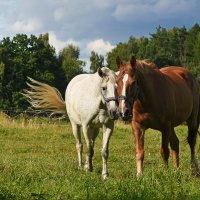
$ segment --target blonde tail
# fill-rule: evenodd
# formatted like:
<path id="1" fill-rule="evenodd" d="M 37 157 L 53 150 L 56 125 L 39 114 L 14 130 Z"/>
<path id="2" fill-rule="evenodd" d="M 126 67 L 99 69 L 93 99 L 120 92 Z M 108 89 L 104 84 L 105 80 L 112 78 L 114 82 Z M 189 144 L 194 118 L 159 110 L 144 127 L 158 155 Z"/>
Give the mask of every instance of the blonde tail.
<path id="1" fill-rule="evenodd" d="M 28 78 L 30 81 L 31 82 L 26 84 L 30 87 L 30 90 L 23 90 L 23 92 L 22 94 L 26 97 L 27 101 L 31 104 L 31 106 L 37 109 L 42 109 L 46 111 L 50 111 L 54 114 L 58 113 L 59 114 L 66 114 L 66 106 L 65 102 L 62 97 L 59 91 L 55 88 L 48 85 L 49 84 L 42 83 L 33 79 L 29 77 Z"/>

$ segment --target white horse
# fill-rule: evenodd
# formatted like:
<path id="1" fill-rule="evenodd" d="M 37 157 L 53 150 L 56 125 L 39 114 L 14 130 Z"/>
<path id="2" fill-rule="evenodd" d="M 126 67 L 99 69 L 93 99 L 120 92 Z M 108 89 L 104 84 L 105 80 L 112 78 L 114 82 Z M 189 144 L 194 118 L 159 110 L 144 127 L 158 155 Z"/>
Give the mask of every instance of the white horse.
<path id="1" fill-rule="evenodd" d="M 109 142 L 114 126 L 114 119 L 117 119 L 118 115 L 116 88 L 116 76 L 113 71 L 105 67 L 99 68 L 95 74 L 82 74 L 75 77 L 71 80 L 66 89 L 65 97 L 65 101 L 63 100 L 59 91 L 55 88 L 43 83 L 34 80 L 30 78 L 31 84 L 27 83 L 31 89 L 29 90 L 24 90 L 24 95 L 33 107 L 39 109 L 43 109 L 57 113 L 68 114 L 71 123 L 74 136 L 76 140 L 76 147 L 78 155 L 79 168 L 82 166 L 82 155 L 83 145 L 81 139 L 80 127 L 82 126 L 82 130 L 87 146 L 85 166 L 84 167 L 86 171 L 92 171 L 93 168 L 92 163 L 92 159 L 94 152 L 94 143 L 99 131 L 100 126 L 103 128 L 103 137 L 102 154 L 103 164 L 102 175 L 104 179 L 108 176 L 107 161 L 109 152 L 108 151 Z"/>

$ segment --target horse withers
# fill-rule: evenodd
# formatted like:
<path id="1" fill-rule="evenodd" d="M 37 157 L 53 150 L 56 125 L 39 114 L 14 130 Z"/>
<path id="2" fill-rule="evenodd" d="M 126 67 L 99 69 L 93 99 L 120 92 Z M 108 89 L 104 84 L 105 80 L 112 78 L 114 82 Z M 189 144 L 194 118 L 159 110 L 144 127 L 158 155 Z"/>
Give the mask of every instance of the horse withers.
<path id="1" fill-rule="evenodd" d="M 137 174 L 138 176 L 142 175 L 143 171 L 144 147 L 144 134 L 146 129 L 150 128 L 161 131 L 162 135 L 162 142 L 160 151 L 166 167 L 168 165 L 169 151 L 168 144 L 170 143 L 173 159 L 174 166 L 178 168 L 179 166 L 179 141 L 175 133 L 174 128 L 175 127 L 186 121 L 188 128 L 188 135 L 187 140 L 191 150 L 191 165 L 192 171 L 195 175 L 199 175 L 199 170 L 195 150 L 196 141 L 200 118 L 200 94 L 199 85 L 197 81 L 189 71 L 182 67 L 171 66 L 160 69 L 153 63 L 146 60 L 137 60 L 133 56 L 130 61 L 123 63 L 121 59 L 117 56 L 116 61 L 119 71 L 117 82 L 118 87 L 117 90 L 119 102 L 119 111 L 123 120 L 127 120 L 132 118 L 132 128 L 135 136 L 136 150 Z"/>
<path id="2" fill-rule="evenodd" d="M 78 155 L 79 168 L 82 166 L 82 155 L 83 145 L 81 139 L 80 127 L 82 126 L 83 134 L 87 145 L 85 167 L 85 171 L 92 171 L 93 167 L 92 163 L 92 159 L 94 152 L 94 146 L 95 140 L 99 132 L 99 128 L 103 127 L 103 137 L 102 154 L 103 164 L 102 175 L 104 179 L 108 176 L 107 162 L 109 151 L 109 142 L 114 126 L 114 119 L 117 119 L 118 115 L 118 110 L 116 88 L 116 76 L 114 72 L 108 68 L 104 67 L 99 69 L 95 74 L 84 74 L 78 75 L 71 80 L 66 89 L 65 98 L 65 102 L 62 98 L 60 92 L 56 89 L 44 83 L 39 82 L 29 78 L 31 85 L 29 82 L 30 89 L 24 91 L 24 94 L 32 106 L 37 109 L 42 109 L 58 113 L 68 114 L 72 126 L 72 130 L 76 141 L 76 147 Z"/>

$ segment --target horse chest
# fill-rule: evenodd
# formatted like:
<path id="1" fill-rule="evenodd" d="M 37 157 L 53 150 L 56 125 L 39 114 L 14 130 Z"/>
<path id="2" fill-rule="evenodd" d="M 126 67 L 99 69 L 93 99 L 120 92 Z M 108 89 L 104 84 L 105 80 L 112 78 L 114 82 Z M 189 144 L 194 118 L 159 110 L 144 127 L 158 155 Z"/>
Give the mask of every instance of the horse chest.
<path id="1" fill-rule="evenodd" d="M 137 104 L 137 106 L 134 106 L 133 113 L 133 123 L 138 123 L 143 127 L 146 129 L 150 128 L 154 129 L 159 130 L 166 121 L 166 116 L 162 114 L 159 112 L 155 112 L 155 110 L 153 111 L 150 109 L 149 108 L 147 109 L 140 104 Z"/>
<path id="2" fill-rule="evenodd" d="M 92 120 L 92 123 L 96 125 L 99 124 L 103 124 L 108 122 L 109 118 L 107 113 L 104 109 L 100 109 L 99 111 Z"/>

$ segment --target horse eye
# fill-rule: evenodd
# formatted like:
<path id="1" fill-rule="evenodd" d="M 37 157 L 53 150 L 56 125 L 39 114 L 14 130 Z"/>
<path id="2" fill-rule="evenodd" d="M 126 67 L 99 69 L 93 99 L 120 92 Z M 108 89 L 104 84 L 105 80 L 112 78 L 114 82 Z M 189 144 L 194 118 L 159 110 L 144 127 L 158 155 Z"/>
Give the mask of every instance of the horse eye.
<path id="1" fill-rule="evenodd" d="M 107 88 L 106 87 L 102 87 L 102 89 L 104 92 Z"/>

